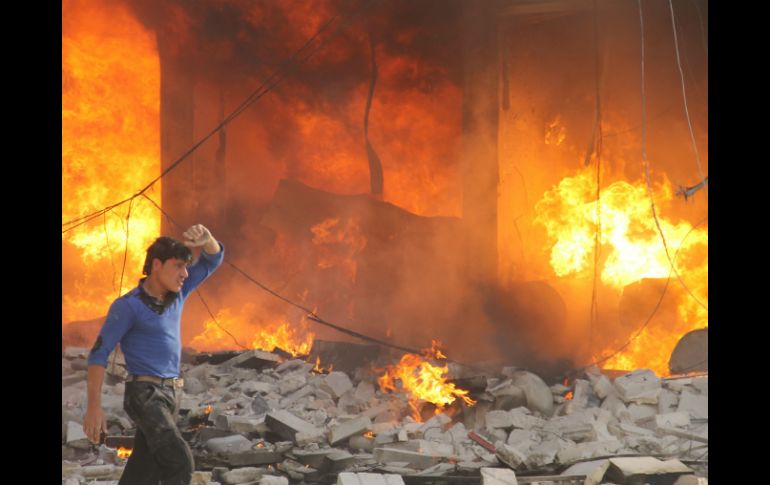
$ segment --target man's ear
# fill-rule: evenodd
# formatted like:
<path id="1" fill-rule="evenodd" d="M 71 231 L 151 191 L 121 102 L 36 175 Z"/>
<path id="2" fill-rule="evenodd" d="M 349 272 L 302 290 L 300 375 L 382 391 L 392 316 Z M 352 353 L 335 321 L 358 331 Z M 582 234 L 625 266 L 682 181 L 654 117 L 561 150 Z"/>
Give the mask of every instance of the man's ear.
<path id="1" fill-rule="evenodd" d="M 162 266 L 163 263 L 157 258 L 153 258 L 152 265 L 152 272 L 155 272 L 160 270 Z"/>

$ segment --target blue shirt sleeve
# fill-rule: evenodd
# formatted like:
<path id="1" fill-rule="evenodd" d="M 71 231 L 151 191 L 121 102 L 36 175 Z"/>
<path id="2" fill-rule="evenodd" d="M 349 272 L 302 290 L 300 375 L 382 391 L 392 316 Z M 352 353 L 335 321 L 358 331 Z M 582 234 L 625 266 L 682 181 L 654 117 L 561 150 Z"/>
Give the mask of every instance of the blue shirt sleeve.
<path id="1" fill-rule="evenodd" d="M 110 308 L 97 340 L 88 357 L 88 365 L 95 364 L 106 367 L 109 355 L 128 330 L 130 329 L 134 322 L 134 314 L 132 309 L 128 303 L 124 298 L 119 298 L 113 302 Z"/>
<path id="2" fill-rule="evenodd" d="M 222 264 L 224 257 L 224 246 L 219 240 L 220 250 L 217 254 L 209 254 L 204 251 L 201 251 L 199 259 L 188 268 L 189 277 L 184 282 L 180 294 L 184 299 L 198 286 L 206 279 Z"/>

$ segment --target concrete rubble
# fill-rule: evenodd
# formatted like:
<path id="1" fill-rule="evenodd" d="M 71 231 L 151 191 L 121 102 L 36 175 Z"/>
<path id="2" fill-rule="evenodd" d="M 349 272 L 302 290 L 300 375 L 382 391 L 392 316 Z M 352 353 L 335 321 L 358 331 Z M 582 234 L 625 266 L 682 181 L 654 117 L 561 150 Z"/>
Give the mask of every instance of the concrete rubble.
<path id="1" fill-rule="evenodd" d="M 478 404 L 469 406 L 459 400 L 440 411 L 430 404 L 412 410 L 405 392 L 382 392 L 370 367 L 347 372 L 318 373 L 311 362 L 260 350 L 190 355 L 183 367 L 185 382 L 181 398 L 179 428 L 192 449 L 196 464 L 195 485 L 277 484 L 399 485 L 409 483 L 409 477 L 473 477 L 472 483 L 495 485 L 542 482 L 546 483 L 625 484 L 649 477 L 670 477 L 683 483 L 708 484 L 708 376 L 660 378 L 647 368 L 612 376 L 592 367 L 573 379 L 549 385 L 534 373 L 510 367 L 501 368 L 497 375 L 473 376 L 474 382 L 487 382 L 470 395 Z M 118 479 L 126 462 L 114 449 L 89 443 L 81 429 L 86 402 L 84 361 L 88 349 L 65 348 L 62 359 L 62 484 L 81 485 L 98 480 L 110 483 Z M 103 386 L 103 401 L 109 436 L 130 439 L 136 431 L 122 408 L 123 382 L 117 377 Z"/>

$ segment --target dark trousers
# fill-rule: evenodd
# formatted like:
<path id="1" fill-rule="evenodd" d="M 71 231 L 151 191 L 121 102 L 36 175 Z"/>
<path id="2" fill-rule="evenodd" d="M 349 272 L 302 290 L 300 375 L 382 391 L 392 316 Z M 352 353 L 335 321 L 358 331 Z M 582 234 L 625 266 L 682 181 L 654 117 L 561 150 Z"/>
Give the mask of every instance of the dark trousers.
<path id="1" fill-rule="evenodd" d="M 137 427 L 133 450 L 120 479 L 119 485 L 189 485 L 194 467 L 193 457 L 187 444 L 182 437 L 176 425 L 176 411 L 175 388 L 148 382 L 127 382 L 125 385 L 124 408 Z"/>

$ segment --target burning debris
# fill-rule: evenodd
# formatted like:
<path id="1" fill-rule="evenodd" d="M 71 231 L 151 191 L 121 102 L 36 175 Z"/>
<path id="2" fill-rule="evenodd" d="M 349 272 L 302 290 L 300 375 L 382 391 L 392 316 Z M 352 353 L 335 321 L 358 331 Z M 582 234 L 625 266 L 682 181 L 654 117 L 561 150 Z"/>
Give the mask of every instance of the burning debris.
<path id="1" fill-rule="evenodd" d="M 193 483 L 206 484 L 274 483 L 299 484 L 411 483 L 409 477 L 466 477 L 469 483 L 514 483 L 535 478 L 563 483 L 632 483 L 640 477 L 675 478 L 707 474 L 708 432 L 708 374 L 660 378 L 647 369 L 611 376 L 594 367 L 572 378 L 548 385 L 537 375 L 508 366 L 479 377 L 485 384 L 473 392 L 456 387 L 450 374 L 457 364 L 436 367 L 428 362 L 446 359 L 436 343 L 421 356 L 406 354 L 395 363 L 377 362 L 380 373 L 373 373 L 368 361 L 351 376 L 343 372 L 317 373 L 318 359 L 289 360 L 258 350 L 240 352 L 222 363 L 183 364 L 185 386 L 180 401 L 180 429 L 193 450 L 197 469 Z M 70 485 L 83 484 L 90 479 L 117 480 L 131 448 L 134 430 L 121 407 L 122 383 L 118 381 L 104 387 L 103 401 L 110 433 L 105 442 L 97 448 L 86 441 L 79 424 L 85 405 L 85 376 L 72 368 L 82 352 L 68 347 L 62 358 L 62 378 L 80 376 L 63 387 L 62 480 Z M 242 366 L 259 354 L 261 366 Z"/>
<path id="2" fill-rule="evenodd" d="M 176 220 L 201 216 L 219 223 L 236 273 L 220 273 L 211 289 L 214 311 L 193 304 L 186 315 L 179 423 L 197 461 L 193 484 L 400 484 L 442 480 L 472 483 L 706 483 L 708 447 L 708 230 L 695 215 L 708 210 L 708 177 L 701 173 L 695 186 L 678 162 L 690 147 L 680 127 L 707 125 L 707 103 L 691 103 L 694 120 L 672 119 L 679 82 L 659 60 L 673 57 L 663 35 L 647 45 L 651 118 L 662 142 L 650 148 L 656 178 L 641 182 L 637 114 L 623 111 L 639 104 L 637 84 L 620 85 L 628 76 L 585 69 L 593 65 L 637 71 L 635 4 L 596 7 L 597 33 L 587 30 L 576 2 L 496 2 L 337 2 L 164 2 L 66 2 L 62 10 L 62 256 L 62 480 L 68 485 L 116 482 L 132 449 L 135 430 L 122 407 L 126 367 L 119 354 L 109 362 L 102 400 L 109 430 L 104 443 L 95 448 L 82 433 L 88 351 L 108 303 L 136 280 L 147 243 Z M 447 346 L 397 354 L 383 346 L 331 341 L 337 334 L 307 321 L 316 311 L 352 334 L 413 347 L 439 336 Z M 707 69 L 692 43 L 693 21 L 646 3 L 644 13 L 689 33 L 689 85 L 705 86 Z M 290 64 L 295 49 L 335 19 L 346 19 L 309 63 Z M 197 135 L 220 124 L 231 107 L 265 96 L 260 106 L 218 131 L 218 144 L 196 145 Z M 376 145 L 379 173 L 368 174 L 365 153 Z M 574 362 L 599 362 L 603 368 L 589 367 L 563 378 Z M 136 191 L 163 171 L 163 181 L 141 196 Z M 241 288 L 243 275 L 272 295 Z M 261 83 L 273 75 L 282 82 L 279 93 Z M 479 364 L 480 355 L 493 362 L 515 363 L 523 368 Z M 361 3 L 358 21 L 344 7 Z M 444 353 L 482 368 L 453 363 Z M 85 225 L 89 212 L 102 216 Z M 593 123 L 584 116 L 596 107 Z"/>

